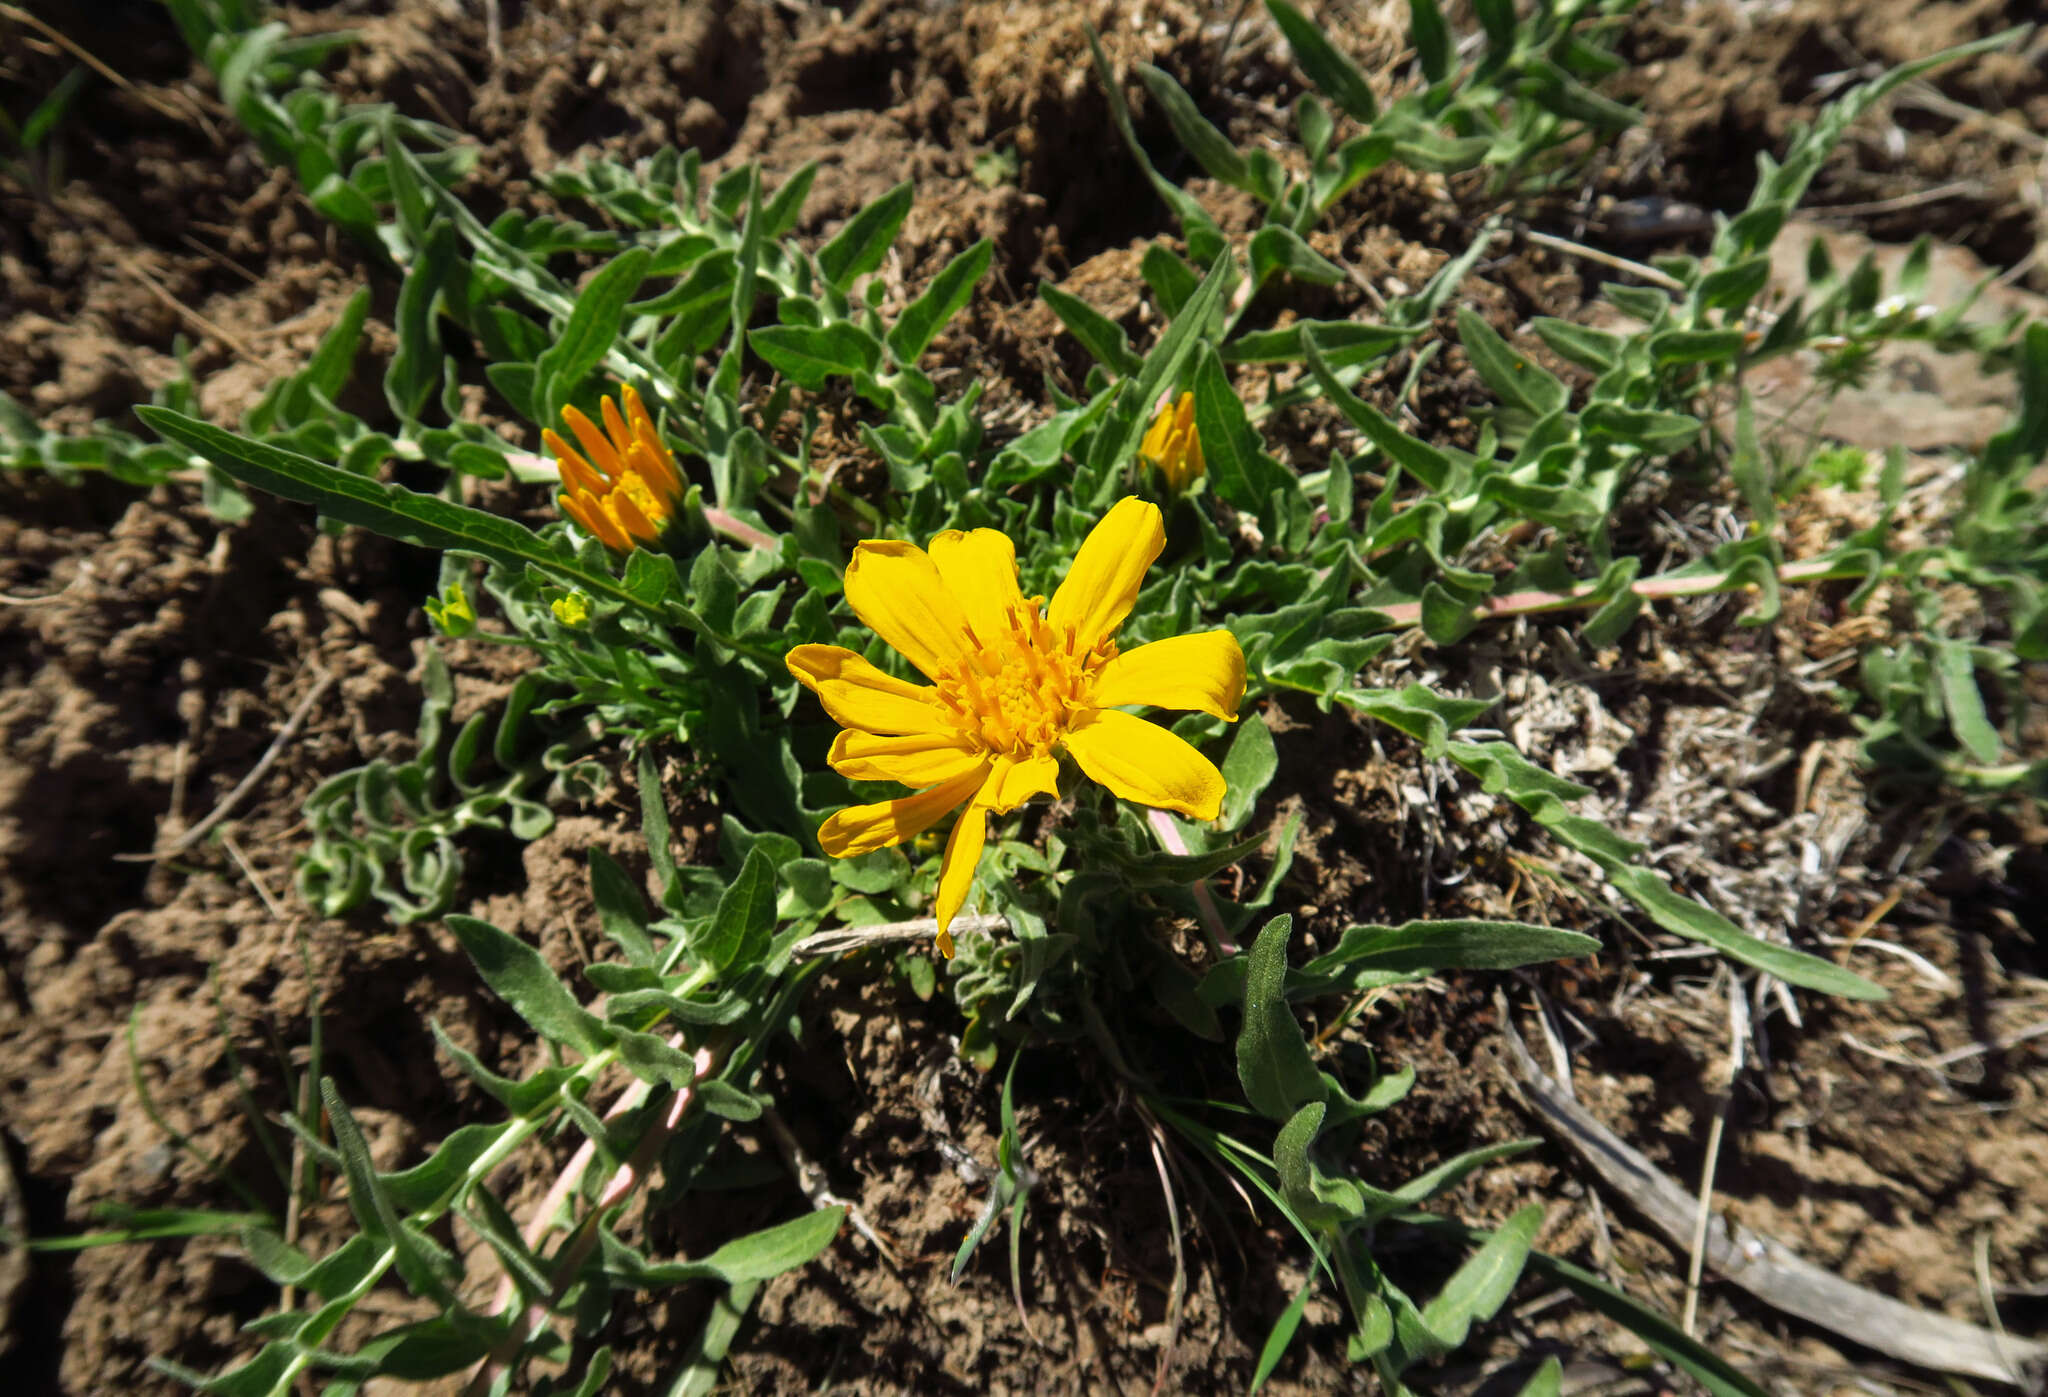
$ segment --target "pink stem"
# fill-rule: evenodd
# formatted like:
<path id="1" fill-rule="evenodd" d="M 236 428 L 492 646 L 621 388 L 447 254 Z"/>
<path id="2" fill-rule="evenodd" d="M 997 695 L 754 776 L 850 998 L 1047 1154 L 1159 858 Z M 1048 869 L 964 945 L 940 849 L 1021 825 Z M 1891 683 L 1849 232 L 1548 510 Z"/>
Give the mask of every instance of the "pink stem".
<path id="1" fill-rule="evenodd" d="M 1220 955 L 1233 955 L 1240 948 L 1229 938 L 1220 913 L 1205 879 L 1196 879 L 1191 888 L 1200 918 Z M 1180 856 L 1188 856 L 1190 851 L 1177 826 L 1168 812 L 1154 808 L 1147 811 L 1147 818 L 1163 846 L 1171 853 Z"/>
<path id="2" fill-rule="evenodd" d="M 774 537 L 735 517 L 721 508 L 706 506 L 703 511 L 705 519 L 713 530 L 751 548 L 773 550 L 778 546 Z"/>
<path id="3" fill-rule="evenodd" d="M 660 1121 L 645 1131 L 629 1159 L 620 1165 L 556 1256 L 549 1299 L 529 1303 L 517 1323 L 479 1364 L 465 1390 L 465 1397 L 478 1397 L 488 1392 L 527 1339 L 545 1319 L 572 1282 L 598 1241 L 596 1224 L 603 1214 L 626 1200 L 651 1171 L 659 1153 L 681 1123 L 695 1097 L 694 1082 L 703 1080 L 715 1067 L 720 1053 L 710 1046 L 699 1049 L 693 1061 L 694 1083 L 676 1091 Z M 595 1142 L 587 1139 L 548 1193 L 524 1233 L 529 1247 L 536 1246 L 595 1154 Z M 640 1083 L 620 1097 L 604 1118 L 611 1120 L 647 1098 L 646 1083 Z M 512 1297 L 513 1283 L 509 1274 L 501 1281 L 491 1314 L 503 1315 Z M 669 1039 L 671 1047 L 680 1047 L 684 1036 L 679 1032 Z"/>

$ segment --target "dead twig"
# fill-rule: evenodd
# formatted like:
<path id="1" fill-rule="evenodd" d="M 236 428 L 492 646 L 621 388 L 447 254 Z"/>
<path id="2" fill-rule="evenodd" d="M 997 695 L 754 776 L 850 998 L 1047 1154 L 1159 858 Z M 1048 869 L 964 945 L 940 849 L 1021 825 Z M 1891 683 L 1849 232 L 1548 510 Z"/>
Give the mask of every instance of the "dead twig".
<path id="1" fill-rule="evenodd" d="M 1530 230 L 1523 234 L 1528 241 L 1538 246 L 1577 257 L 1627 273 L 1656 286 L 1677 293 L 1685 293 L 1686 287 L 1675 278 L 1653 267 L 1552 235 Z"/>
<path id="2" fill-rule="evenodd" d="M 842 927 L 819 931 L 796 944 L 791 953 L 794 959 L 803 960 L 849 952 L 875 945 L 927 941 L 937 937 L 937 919 L 927 917 L 861 927 Z M 999 914 L 971 914 L 955 916 L 950 929 L 956 933 L 975 933 L 990 935 L 1011 930 L 1008 918 Z"/>
<path id="3" fill-rule="evenodd" d="M 194 846 L 215 826 L 230 815 L 239 804 L 260 782 L 301 728 L 317 703 L 336 682 L 335 677 L 323 670 L 317 682 L 298 703 L 269 746 L 248 773 L 208 815 L 167 844 L 147 854 L 114 854 L 113 859 L 126 862 L 153 862 L 174 856 Z"/>
<path id="4" fill-rule="evenodd" d="M 1781 1243 L 1740 1226 L 1717 1222 L 1708 1229 L 1704 1254 L 1717 1273 L 1769 1305 L 1877 1351 L 1923 1368 L 2012 1384 L 2031 1394 L 2039 1394 L 2048 1380 L 2048 1344 L 2007 1336 L 2002 1344 L 1990 1330 L 1923 1311 L 1844 1280 L 1799 1257 Z M 1499 1001 L 1503 1042 L 1513 1067 L 1508 1075 L 1530 1108 L 1609 1185 L 1674 1245 L 1684 1246 L 1692 1229 L 1695 1200 L 1680 1186 L 1571 1099 L 1541 1070 L 1513 1025 L 1504 998 Z"/>
<path id="5" fill-rule="evenodd" d="M 867 1240 L 891 1269 L 900 1272 L 903 1264 L 901 1256 L 862 1212 L 857 1203 L 832 1192 L 825 1172 L 804 1150 L 779 1113 L 771 1107 L 764 1107 L 761 1118 L 786 1166 L 815 1211 L 837 1206 L 845 1209 L 846 1218 L 858 1234 Z"/>
<path id="6" fill-rule="evenodd" d="M 269 912 L 280 921 L 289 921 L 291 913 L 278 900 L 252 865 L 239 845 L 230 834 L 223 832 L 222 845 L 253 887 Z"/>
<path id="7" fill-rule="evenodd" d="M 1740 1078 L 1745 1062 L 1745 1046 L 1749 1031 L 1748 1003 L 1740 980 L 1730 976 L 1729 1004 L 1730 1051 L 1726 1087 L 1721 1091 L 1710 1128 L 1702 1167 L 1692 1236 L 1682 1326 L 1687 1336 L 1696 1336 L 1697 1309 L 1709 1225 L 1712 1214 L 1713 1184 L 1736 1081 Z"/>

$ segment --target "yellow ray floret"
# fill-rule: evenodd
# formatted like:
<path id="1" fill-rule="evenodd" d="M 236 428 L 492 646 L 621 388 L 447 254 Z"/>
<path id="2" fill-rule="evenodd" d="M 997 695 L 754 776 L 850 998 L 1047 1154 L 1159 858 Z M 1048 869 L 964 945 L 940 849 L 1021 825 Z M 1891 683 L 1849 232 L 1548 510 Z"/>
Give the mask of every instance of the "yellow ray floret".
<path id="1" fill-rule="evenodd" d="M 635 389 L 623 385 L 620 394 L 624 412 L 608 397 L 601 401 L 603 431 L 575 406 L 564 407 L 562 416 L 578 445 L 573 446 L 553 429 L 544 430 L 542 438 L 559 463 L 564 489 L 557 501 L 566 516 L 618 553 L 658 543 L 673 519 L 684 496 L 684 483 L 674 458 L 659 436 Z"/>
<path id="2" fill-rule="evenodd" d="M 1160 510 L 1146 501 L 1126 497 L 1093 528 L 1049 604 L 1021 595 L 1012 540 L 992 529 L 941 532 L 926 550 L 898 541 L 862 541 L 845 573 L 845 593 L 856 615 L 931 681 L 923 685 L 895 678 L 844 647 L 806 644 L 788 652 L 787 666 L 843 728 L 828 757 L 834 769 L 853 779 L 895 781 L 918 789 L 910 796 L 838 811 L 819 830 L 820 845 L 835 858 L 864 854 L 915 838 L 964 805 L 945 847 L 935 910 L 940 951 L 953 955 L 949 926 L 965 901 L 986 836 L 986 817 L 1055 790 L 1059 753 L 1071 755 L 1085 773 L 1120 797 L 1206 821 L 1217 816 L 1225 784 L 1214 764 L 1169 730 L 1120 711 L 1126 705 L 1193 709 L 1235 722 L 1245 683 L 1244 658 L 1235 637 L 1221 630 L 1184 635 L 1121 651 L 1113 638 L 1134 604 L 1143 576 L 1165 544 Z"/>
<path id="3" fill-rule="evenodd" d="M 1199 437 L 1194 424 L 1194 394 L 1184 391 L 1175 402 L 1163 404 L 1140 444 L 1140 456 L 1159 471 L 1171 492 L 1177 495 L 1185 491 L 1205 473 L 1205 462 Z"/>

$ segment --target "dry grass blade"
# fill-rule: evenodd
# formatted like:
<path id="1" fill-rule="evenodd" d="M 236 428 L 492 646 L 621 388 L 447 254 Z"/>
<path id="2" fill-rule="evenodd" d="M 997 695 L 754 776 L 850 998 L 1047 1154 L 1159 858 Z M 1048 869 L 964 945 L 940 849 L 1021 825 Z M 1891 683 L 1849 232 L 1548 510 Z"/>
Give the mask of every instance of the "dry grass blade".
<path id="1" fill-rule="evenodd" d="M 1876 1351 L 1928 1369 L 2011 1384 L 2036 1395 L 2048 1384 L 2048 1344 L 1996 1334 L 1990 1330 L 1919 1310 L 1822 1270 L 1775 1240 L 1725 1222 L 1708 1229 L 1704 1255 L 1715 1271 L 1767 1304 Z M 1541 1070 L 1510 1020 L 1502 1002 L 1503 1039 L 1515 1069 L 1511 1077 L 1529 1108 L 1675 1246 L 1684 1247 L 1690 1238 L 1696 1201 L 1687 1191 L 1572 1100 Z"/>

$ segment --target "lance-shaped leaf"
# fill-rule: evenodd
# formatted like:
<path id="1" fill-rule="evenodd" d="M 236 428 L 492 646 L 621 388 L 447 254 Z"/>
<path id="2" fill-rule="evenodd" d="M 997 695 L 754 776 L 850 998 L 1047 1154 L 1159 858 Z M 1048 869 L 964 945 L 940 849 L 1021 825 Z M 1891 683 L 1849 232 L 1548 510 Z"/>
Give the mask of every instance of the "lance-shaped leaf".
<path id="1" fill-rule="evenodd" d="M 1372 124 L 1379 112 L 1370 85 L 1357 67 L 1332 44 L 1323 32 L 1288 0 L 1266 0 L 1266 8 L 1286 39 L 1304 73 L 1328 97 L 1357 122 Z"/>
<path id="2" fill-rule="evenodd" d="M 329 517 L 433 550 L 469 552 L 518 571 L 530 563 L 588 592 L 639 606 L 639 601 L 608 574 L 591 569 L 512 520 L 338 469 L 305 456 L 253 441 L 169 409 L 141 406 L 135 412 L 152 430 L 213 462 L 240 483 L 316 508 Z"/>
<path id="3" fill-rule="evenodd" d="M 1260 933 L 1250 954 L 1243 1001 L 1243 1022 L 1236 1045 L 1239 1078 L 1249 1104 L 1271 1119 L 1288 1122 L 1303 1106 L 1325 1099 L 1325 1084 L 1310 1055 L 1307 1040 L 1288 1003 L 1286 992 L 1286 945 L 1291 929 L 1291 915 L 1274 917 Z"/>
<path id="4" fill-rule="evenodd" d="M 630 248 L 606 265 L 578 292 L 572 312 L 551 346 L 536 361 L 537 384 L 545 409 L 543 421 L 553 423 L 586 375 L 601 362 L 617 338 L 626 307 L 641 284 L 652 255 L 646 248 Z"/>
<path id="5" fill-rule="evenodd" d="M 612 1035 L 602 1022 L 583 1008 L 550 969 L 537 950 L 486 921 L 453 914 L 444 920 L 468 953 L 488 985 L 543 1037 L 592 1055 L 611 1045 Z"/>
<path id="6" fill-rule="evenodd" d="M 993 244 L 985 237 L 951 260 L 933 279 L 922 294 L 907 308 L 885 337 L 890 354 L 899 366 L 912 366 L 943 327 L 971 298 L 974 286 L 986 272 L 992 258 Z"/>

